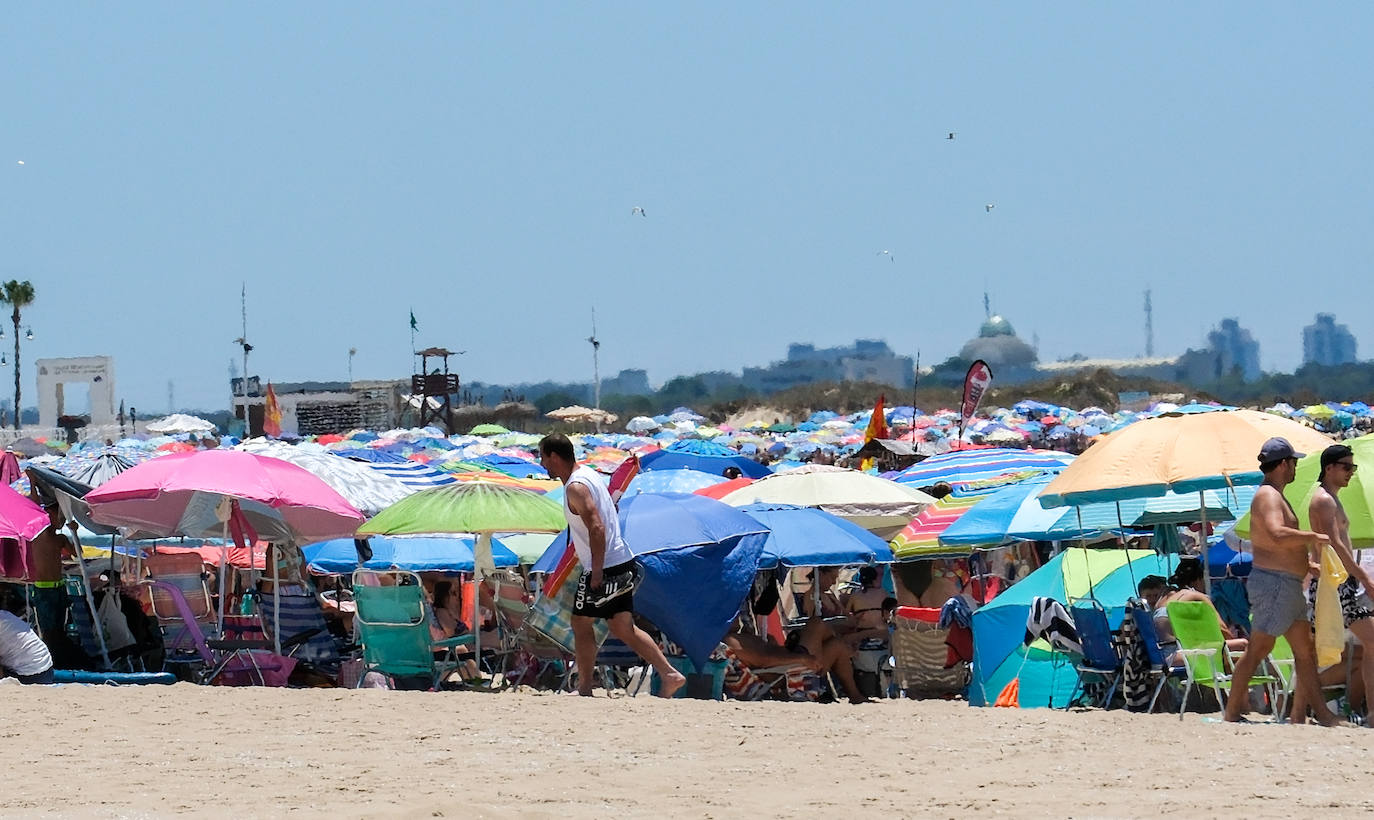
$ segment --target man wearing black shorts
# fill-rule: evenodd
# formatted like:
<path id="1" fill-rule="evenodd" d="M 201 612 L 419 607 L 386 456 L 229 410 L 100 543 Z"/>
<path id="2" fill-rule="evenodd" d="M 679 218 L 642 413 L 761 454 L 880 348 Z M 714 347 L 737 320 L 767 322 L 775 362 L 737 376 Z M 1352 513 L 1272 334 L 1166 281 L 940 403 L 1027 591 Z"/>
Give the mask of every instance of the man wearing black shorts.
<path id="1" fill-rule="evenodd" d="M 593 624 L 594 619 L 606 619 L 612 634 L 625 643 L 657 671 L 662 682 L 659 695 L 669 698 L 686 683 L 685 677 L 670 665 L 655 642 L 635 625 L 633 618 L 633 591 L 637 578 L 637 568 L 632 554 L 621 535 L 615 504 L 601 476 L 589 467 L 578 467 L 572 443 L 565 435 L 555 433 L 544 437 L 539 446 L 542 466 L 565 485 L 564 515 L 569 527 L 569 537 L 584 571 L 579 581 L 573 608 L 572 622 L 580 695 L 589 696 L 594 692 L 591 671 L 595 666 L 597 646 Z"/>

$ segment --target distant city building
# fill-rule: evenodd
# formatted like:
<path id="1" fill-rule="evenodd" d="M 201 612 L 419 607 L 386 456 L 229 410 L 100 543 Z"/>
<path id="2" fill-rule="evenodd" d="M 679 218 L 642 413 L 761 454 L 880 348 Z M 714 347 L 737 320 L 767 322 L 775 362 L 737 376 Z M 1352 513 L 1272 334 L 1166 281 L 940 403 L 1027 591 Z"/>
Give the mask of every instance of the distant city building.
<path id="1" fill-rule="evenodd" d="M 1261 377 L 1259 345 L 1249 330 L 1240 327 L 1237 319 L 1227 318 L 1221 321 L 1219 326 L 1207 334 L 1208 347 L 1202 350 L 1189 350 L 1179 359 L 1177 380 L 1189 384 L 1205 384 L 1219 380 L 1238 371 L 1244 381 L 1253 381 Z"/>
<path id="2" fill-rule="evenodd" d="M 1325 366 L 1332 366 L 1351 363 L 1357 361 L 1357 341 L 1345 324 L 1336 324 L 1334 314 L 1319 313 L 1312 324 L 1303 328 L 1303 364 L 1315 364 Z"/>
<path id="3" fill-rule="evenodd" d="M 897 356 L 883 340 L 857 340 L 851 347 L 817 348 L 812 344 L 794 343 L 789 345 L 786 360 L 772 362 L 768 367 L 744 367 L 742 376 L 743 386 L 767 395 L 806 384 L 843 381 L 866 381 L 902 387 L 911 387 L 914 380 L 914 361 L 910 356 Z"/>

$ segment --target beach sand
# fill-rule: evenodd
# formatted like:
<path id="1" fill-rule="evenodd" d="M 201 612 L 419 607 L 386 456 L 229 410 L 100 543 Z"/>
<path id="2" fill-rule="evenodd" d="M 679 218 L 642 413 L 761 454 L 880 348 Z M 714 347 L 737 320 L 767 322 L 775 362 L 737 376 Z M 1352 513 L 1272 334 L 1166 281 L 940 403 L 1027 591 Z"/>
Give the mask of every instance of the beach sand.
<path id="1" fill-rule="evenodd" d="M 210 688 L 179 684 L 171 687 L 0 686 L 4 714 L 0 813 L 7 817 L 158 817 L 195 814 L 244 817 L 398 816 L 413 817 L 747 817 L 810 816 L 965 817 L 975 815 L 1090 817 L 1368 815 L 1374 808 L 1374 730 L 1267 725 L 1227 726 L 1196 714 L 1140 716 L 1122 712 L 972 709 L 959 702 L 888 701 L 865 705 L 670 701 L 525 693 L 448 693 Z"/>

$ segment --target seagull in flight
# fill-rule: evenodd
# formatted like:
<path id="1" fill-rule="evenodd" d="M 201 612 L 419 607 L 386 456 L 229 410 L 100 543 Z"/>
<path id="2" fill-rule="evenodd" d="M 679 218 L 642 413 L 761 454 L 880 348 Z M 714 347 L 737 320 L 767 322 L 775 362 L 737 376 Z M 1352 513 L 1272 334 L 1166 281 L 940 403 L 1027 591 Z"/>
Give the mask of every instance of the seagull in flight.
<path id="1" fill-rule="evenodd" d="M 634 206 L 632 209 L 632 215 L 639 215 L 642 217 L 646 217 L 647 215 L 642 207 Z"/>
<path id="2" fill-rule="evenodd" d="M 954 140 L 956 135 L 955 132 L 948 132 L 947 139 L 948 140 Z"/>
<path id="3" fill-rule="evenodd" d="M 995 208 L 995 204 L 986 204 L 985 207 L 985 211 L 989 213 Z"/>
<path id="4" fill-rule="evenodd" d="M 17 163 L 19 165 L 25 165 L 25 161 L 21 160 L 18 160 Z"/>
<path id="5" fill-rule="evenodd" d="M 875 254 L 881 256 L 888 256 L 889 260 L 895 262 L 895 258 L 892 254 L 890 250 L 880 250 Z"/>

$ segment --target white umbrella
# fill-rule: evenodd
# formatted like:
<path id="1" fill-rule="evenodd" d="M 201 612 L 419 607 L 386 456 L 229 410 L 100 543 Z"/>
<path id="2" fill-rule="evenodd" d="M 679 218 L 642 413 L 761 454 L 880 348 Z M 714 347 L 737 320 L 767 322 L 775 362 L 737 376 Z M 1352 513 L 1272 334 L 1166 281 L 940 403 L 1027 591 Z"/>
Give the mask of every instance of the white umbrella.
<path id="1" fill-rule="evenodd" d="M 733 506 L 743 506 L 757 502 L 788 504 L 807 507 L 817 507 L 885 538 L 892 538 L 928 505 L 934 503 L 934 498 L 914 488 L 858 471 L 823 465 L 808 465 L 760 479 L 723 497 L 722 501 Z"/>
<path id="2" fill-rule="evenodd" d="M 215 425 L 207 420 L 186 414 L 175 413 L 148 425 L 146 429 L 153 433 L 168 435 L 179 433 L 214 433 L 217 429 Z"/>
<path id="3" fill-rule="evenodd" d="M 333 454 L 318 447 L 295 446 L 263 439 L 253 439 L 240 444 L 236 449 L 289 462 L 301 467 L 322 480 L 341 495 L 353 506 L 366 515 L 371 516 L 423 488 L 411 486 L 368 465 Z"/>

